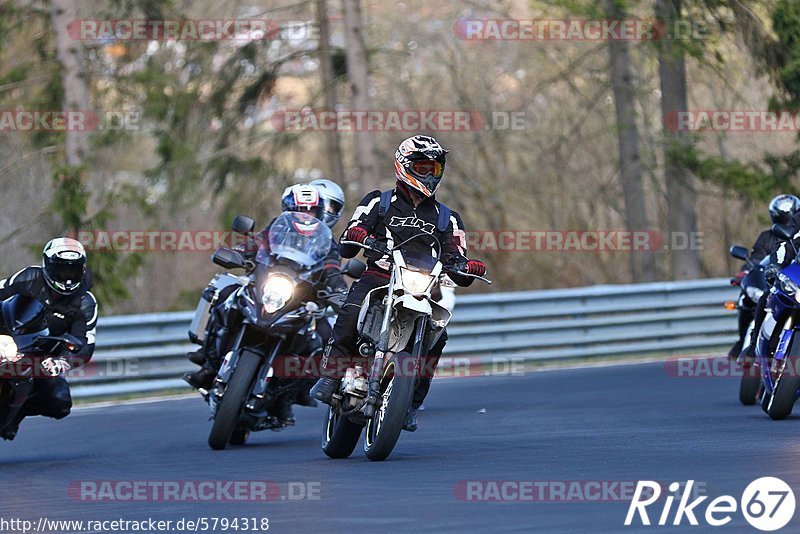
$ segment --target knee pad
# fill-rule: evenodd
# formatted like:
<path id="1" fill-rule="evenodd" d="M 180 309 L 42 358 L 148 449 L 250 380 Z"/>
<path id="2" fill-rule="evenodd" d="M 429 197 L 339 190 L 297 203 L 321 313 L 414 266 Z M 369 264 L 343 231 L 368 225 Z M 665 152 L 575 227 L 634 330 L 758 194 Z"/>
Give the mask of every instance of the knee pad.
<path id="1" fill-rule="evenodd" d="M 72 403 L 69 391 L 67 390 L 58 394 L 53 398 L 47 412 L 43 415 L 57 419 L 61 419 L 69 415 L 71 411 Z"/>

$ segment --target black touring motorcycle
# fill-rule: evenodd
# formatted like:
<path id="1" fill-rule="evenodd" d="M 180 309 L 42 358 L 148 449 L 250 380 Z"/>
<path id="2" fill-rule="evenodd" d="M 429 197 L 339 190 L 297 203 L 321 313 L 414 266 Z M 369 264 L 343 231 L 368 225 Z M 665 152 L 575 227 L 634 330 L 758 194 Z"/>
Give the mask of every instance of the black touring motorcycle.
<path id="1" fill-rule="evenodd" d="M 218 275 L 212 283 L 222 287 L 235 284 L 236 288 L 224 302 L 228 319 L 228 335 L 233 341 L 231 348 L 224 356 L 211 390 L 199 390 L 209 405 L 213 423 L 208 440 L 209 446 L 218 451 L 230 444 L 242 445 L 252 431 L 281 430 L 284 426 L 269 412 L 281 396 L 296 391 L 299 381 L 313 375 L 307 353 L 308 340 L 315 332 L 316 321 L 323 320 L 328 306 L 337 307 L 343 301 L 344 295 L 317 289 L 325 258 L 331 248 L 332 236 L 327 225 L 305 213 L 287 212 L 275 219 L 260 243 L 254 261 L 232 248 L 220 248 L 213 255 L 212 262 L 226 269 L 245 268 L 245 276 L 235 276 L 229 273 Z M 189 336 L 201 342 L 210 305 L 201 301 Z M 234 220 L 233 231 L 242 234 L 250 234 L 254 226 L 252 218 L 239 216 Z"/>
<path id="2" fill-rule="evenodd" d="M 49 356 L 60 354 L 64 348 L 71 352 L 77 352 L 82 346 L 80 340 L 68 334 L 61 336 L 49 336 L 47 328 L 43 326 L 45 310 L 38 300 L 18 295 L 9 298 L 1 303 L 3 329 L 16 345 L 15 355 L 0 360 L 0 433 L 6 430 L 7 426 L 12 423 L 25 403 L 33 393 L 33 380 L 36 376 L 40 361 Z"/>

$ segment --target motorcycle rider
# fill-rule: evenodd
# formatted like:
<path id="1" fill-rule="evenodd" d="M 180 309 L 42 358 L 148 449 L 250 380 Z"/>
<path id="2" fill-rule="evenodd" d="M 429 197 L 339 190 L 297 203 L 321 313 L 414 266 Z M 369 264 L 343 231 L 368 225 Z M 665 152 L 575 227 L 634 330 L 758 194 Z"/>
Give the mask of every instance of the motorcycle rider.
<path id="1" fill-rule="evenodd" d="M 375 190 L 366 195 L 358 206 L 341 238 L 339 249 L 343 258 L 353 258 L 361 248 L 345 242 L 350 241 L 362 243 L 370 236 L 375 237 L 388 248 L 422 232 L 437 236 L 442 245 L 443 260 L 447 258 L 458 264 L 468 273 L 481 276 L 485 274 L 486 268 L 482 261 L 466 259 L 466 236 L 461 218 L 455 211 L 451 212 L 447 228 L 444 232 L 438 232 L 437 223 L 441 206 L 434 195 L 442 181 L 447 152 L 432 136 L 416 135 L 403 141 L 395 153 L 396 182 L 388 208 L 381 218 L 380 210 L 381 191 Z M 334 332 L 326 347 L 322 363 L 322 376 L 311 390 L 311 396 L 328 404 L 341 380 L 341 370 L 336 370 L 337 362 L 356 354 L 358 316 L 362 301 L 370 290 L 387 284 L 390 277 L 385 253 L 367 253 L 367 268 L 361 278 L 352 285 L 334 326 Z M 416 413 L 428 392 L 434 370 L 446 342 L 447 335 L 445 331 L 429 352 L 429 360 L 415 390 L 412 405 L 407 415 L 404 430 L 413 431 L 417 428 Z M 405 245 L 412 251 L 427 255 L 435 255 L 435 246 L 419 238 Z M 459 286 L 468 286 L 473 282 L 473 278 L 450 274 L 450 278 Z"/>
<path id="2" fill-rule="evenodd" d="M 210 389 L 222 362 L 222 356 L 227 352 L 232 340 L 228 335 L 225 301 L 238 287 L 234 285 L 226 288 L 220 293 L 219 302 L 211 312 L 212 316 L 207 327 L 206 341 L 201 349 L 188 355 L 190 360 L 203 366 L 198 371 L 184 374 L 183 379 L 192 386 L 198 389 Z M 282 212 L 288 211 L 306 213 L 324 221 L 326 206 L 317 187 L 304 184 L 298 184 L 286 188 L 282 196 L 281 207 Z M 334 291 L 345 292 L 346 288 L 340 268 L 341 260 L 337 247 L 332 243 L 331 250 L 325 259 L 319 285 Z M 302 405 L 317 405 L 306 393 L 309 385 L 292 393 L 280 396 L 280 402 L 276 404 L 273 414 L 284 424 L 294 424 L 294 417 L 291 406 L 294 401 Z M 273 220 L 248 243 L 235 247 L 247 257 L 253 259 L 257 253 L 259 244 L 266 241 Z M 329 336 L 330 328 L 328 321 L 322 320 L 316 324 L 321 336 Z M 313 348 L 307 349 L 311 355 Z"/>
<path id="3" fill-rule="evenodd" d="M 800 212 L 800 199 L 793 195 L 781 194 L 774 197 L 769 204 L 769 212 L 772 224 L 788 224 L 794 215 Z M 757 303 L 747 300 L 739 307 L 738 320 L 739 337 L 729 352 L 729 357 L 735 358 L 740 354 L 748 327 L 753 320 L 756 314 Z M 753 264 L 757 264 L 779 247 L 780 241 L 773 233 L 770 227 L 759 234 L 750 252 L 750 258 Z M 742 279 L 746 276 L 750 269 L 749 265 L 744 265 L 740 270 L 731 280 L 732 285 L 739 285 Z"/>
<path id="4" fill-rule="evenodd" d="M 95 344 L 97 313 L 97 302 L 91 291 L 91 274 L 86 267 L 86 253 L 82 244 L 76 240 L 60 236 L 48 242 L 44 248 L 41 265 L 24 268 L 12 276 L 0 281 L 0 301 L 19 295 L 38 300 L 45 310 L 42 322 L 53 336 L 71 334 L 84 343 L 78 352 L 53 355 L 41 361 L 41 369 L 47 376 L 35 376 L 33 392 L 15 420 L 0 435 L 4 440 L 14 440 L 23 417 L 37 415 L 61 419 L 70 413 L 72 402 L 69 387 L 66 380 L 61 376 L 72 368 L 77 368 L 88 363 L 94 351 Z"/>
<path id="5" fill-rule="evenodd" d="M 770 204 L 770 214 L 774 224 L 788 225 L 797 239 L 797 234 L 800 230 L 800 200 L 793 195 L 784 194 L 774 197 Z M 794 251 L 786 242 L 781 240 L 770 231 L 772 239 L 772 246 L 769 253 L 770 259 L 770 264 L 765 270 L 765 276 L 769 285 L 773 284 L 780 269 L 791 262 L 794 257 Z M 755 307 L 754 325 L 748 348 L 739 357 L 740 364 L 751 360 L 755 357 L 756 344 L 761 327 L 766 316 L 766 302 L 770 292 L 765 290 Z M 763 231 L 756 243 L 762 240 L 762 245 L 766 242 L 766 238 L 762 239 Z M 754 245 L 754 253 L 759 253 L 761 249 L 757 251 Z"/>

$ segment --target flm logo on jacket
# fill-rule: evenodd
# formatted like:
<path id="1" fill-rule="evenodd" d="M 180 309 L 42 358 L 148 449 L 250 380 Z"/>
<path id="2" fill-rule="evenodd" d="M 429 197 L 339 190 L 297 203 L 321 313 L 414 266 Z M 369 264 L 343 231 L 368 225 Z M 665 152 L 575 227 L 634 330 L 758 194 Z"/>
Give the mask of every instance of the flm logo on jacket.
<path id="1" fill-rule="evenodd" d="M 403 217 L 393 216 L 389 222 L 389 226 L 396 227 L 402 227 L 417 228 L 426 233 L 432 235 L 436 227 L 435 224 L 425 221 L 416 217 Z"/>

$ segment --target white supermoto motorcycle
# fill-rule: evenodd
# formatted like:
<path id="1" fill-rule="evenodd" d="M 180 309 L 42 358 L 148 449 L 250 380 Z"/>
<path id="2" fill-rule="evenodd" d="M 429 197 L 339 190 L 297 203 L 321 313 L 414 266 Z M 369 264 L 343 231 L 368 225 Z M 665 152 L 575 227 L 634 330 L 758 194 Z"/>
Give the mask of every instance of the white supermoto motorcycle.
<path id="1" fill-rule="evenodd" d="M 434 236 L 421 232 L 389 250 L 381 250 L 382 244 L 370 237 L 363 243 L 343 241 L 379 253 L 387 253 L 389 257 L 390 278 L 388 284 L 374 289 L 368 293 L 363 302 L 358 321 L 359 340 L 357 344 L 360 356 L 372 365 L 355 365 L 347 368 L 329 407 L 323 428 L 322 449 L 330 458 L 343 458 L 350 456 L 358 442 L 363 427 L 365 431 L 364 449 L 367 457 L 375 462 L 386 459 L 393 449 L 400 435 L 426 355 L 439 338 L 451 318 L 451 312 L 433 300 L 431 294 L 436 284 L 449 273 L 475 278 L 491 284 L 488 279 L 464 272 L 463 267 L 442 261 L 441 246 Z M 408 242 L 421 237 L 436 240 L 438 254 L 424 256 L 401 250 Z"/>

